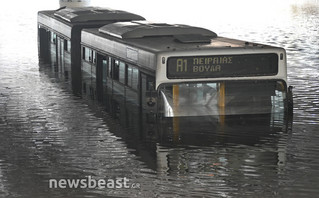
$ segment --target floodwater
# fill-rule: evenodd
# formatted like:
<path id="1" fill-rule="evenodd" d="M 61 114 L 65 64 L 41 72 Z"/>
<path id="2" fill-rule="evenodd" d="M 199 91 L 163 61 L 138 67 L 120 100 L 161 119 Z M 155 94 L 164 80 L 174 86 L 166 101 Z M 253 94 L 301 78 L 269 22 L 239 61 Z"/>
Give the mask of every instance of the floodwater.
<path id="1" fill-rule="evenodd" d="M 36 11 L 43 9 L 55 9 L 57 4 L 40 1 L 28 8 L 26 3 L 12 9 L 16 2 L 12 1 L 0 13 L 0 193 L 0 197 L 317 197 L 319 193 L 319 23 L 319 1 L 295 1 L 288 4 L 281 3 L 277 9 L 275 4 L 258 9 L 248 8 L 236 13 L 236 8 L 230 11 L 232 17 L 223 17 L 198 21 L 198 25 L 212 29 L 221 35 L 284 47 L 287 51 L 289 84 L 294 87 L 294 110 L 293 121 L 282 114 L 268 117 L 230 118 L 225 126 L 220 126 L 216 120 L 196 121 L 192 126 L 188 120 L 180 120 L 179 134 L 173 133 L 171 128 L 166 129 L 164 124 L 160 126 L 151 125 L 146 127 L 144 122 L 134 122 L 138 117 L 118 119 L 104 111 L 102 107 L 72 94 L 68 87 L 70 83 L 49 67 L 39 64 L 37 54 Z M 90 177 L 96 179 L 113 179 L 127 177 L 130 188 L 49 188 L 49 179 L 81 179 Z M 151 15 L 146 7 L 144 17 L 156 20 L 157 14 Z M 197 10 L 190 16 L 193 20 L 202 12 Z M 188 20 L 187 15 L 174 18 Z M 168 16 L 164 16 L 160 20 L 167 21 Z M 124 9 L 129 5 L 124 6 L 115 8 Z M 162 9 L 154 9 L 153 13 Z M 224 13 L 219 10 L 218 15 Z"/>

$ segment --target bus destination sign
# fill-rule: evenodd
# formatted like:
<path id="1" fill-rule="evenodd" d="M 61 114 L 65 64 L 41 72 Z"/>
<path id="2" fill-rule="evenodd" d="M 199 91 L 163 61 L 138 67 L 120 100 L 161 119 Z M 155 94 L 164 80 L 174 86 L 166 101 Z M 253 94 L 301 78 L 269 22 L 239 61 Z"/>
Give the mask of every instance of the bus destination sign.
<path id="1" fill-rule="evenodd" d="M 261 76 L 276 75 L 278 72 L 278 55 L 274 53 L 270 53 L 266 54 L 252 54 L 230 55 L 197 56 L 173 57 L 168 58 L 167 65 L 167 79 L 189 79 L 204 78 L 227 77 L 233 77 L 256 76 Z"/>

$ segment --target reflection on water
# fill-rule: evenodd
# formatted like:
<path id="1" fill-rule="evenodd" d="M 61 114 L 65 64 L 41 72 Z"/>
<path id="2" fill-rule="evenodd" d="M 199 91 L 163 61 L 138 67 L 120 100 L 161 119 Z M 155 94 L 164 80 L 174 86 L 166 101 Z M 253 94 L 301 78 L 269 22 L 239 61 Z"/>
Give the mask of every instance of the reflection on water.
<path id="1" fill-rule="evenodd" d="M 141 114 L 130 107 L 105 111 L 103 107 L 71 94 L 68 80 L 47 65 L 38 65 L 36 45 L 36 9 L 31 13 L 23 11 L 19 13 L 1 12 L 0 22 L 18 32 L 0 31 L 0 197 L 103 197 L 107 196 L 128 197 L 195 197 L 315 197 L 319 191 L 318 153 L 319 105 L 319 64 L 318 60 L 319 50 L 319 28 L 318 4 L 297 4 L 280 18 L 286 23 L 278 23 L 256 30 L 251 26 L 243 26 L 241 30 L 232 31 L 238 27 L 223 26 L 224 35 L 244 39 L 282 46 L 287 49 L 289 83 L 294 86 L 294 114 L 293 127 L 290 119 L 282 113 L 272 114 L 268 116 L 205 116 L 198 118 L 163 118 L 156 125 L 151 116 Z M 133 189 L 48 189 L 49 178 L 83 178 L 89 175 L 97 179 L 105 178 L 128 177 L 132 182 L 141 184 L 141 188 Z M 12 21 L 7 21 L 5 17 L 12 17 Z"/>

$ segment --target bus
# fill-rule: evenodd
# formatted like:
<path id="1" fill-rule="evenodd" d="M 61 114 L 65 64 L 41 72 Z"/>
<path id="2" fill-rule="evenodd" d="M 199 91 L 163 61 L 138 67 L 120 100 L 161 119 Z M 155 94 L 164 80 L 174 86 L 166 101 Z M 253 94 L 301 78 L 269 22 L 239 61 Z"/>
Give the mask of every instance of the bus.
<path id="1" fill-rule="evenodd" d="M 124 107 L 128 105 L 134 106 L 137 111 L 145 112 L 145 120 L 152 120 L 159 117 L 163 119 L 173 118 L 173 128 L 178 129 L 178 118 L 189 117 L 216 116 L 222 123 L 227 115 L 236 115 L 274 114 L 282 112 L 292 112 L 292 88 L 287 86 L 287 66 L 286 53 L 283 48 L 233 39 L 219 36 L 214 32 L 203 28 L 177 24 L 155 23 L 145 21 L 114 22 L 98 28 L 86 28 L 82 30 L 81 39 L 82 61 L 81 65 L 83 94 L 99 101 L 106 105 L 108 109 L 118 115 L 125 114 Z M 90 61 L 90 57 L 96 57 L 96 62 Z"/>
<path id="2" fill-rule="evenodd" d="M 124 11 L 114 10 L 108 8 L 94 7 L 85 7 L 71 8 L 63 7 L 57 10 L 47 10 L 38 12 L 38 45 L 39 57 L 42 62 L 51 64 L 56 72 L 63 74 L 63 77 L 71 82 L 73 91 L 77 92 L 81 90 L 79 81 L 81 73 L 81 49 L 80 45 L 81 39 L 81 30 L 84 28 L 97 28 L 110 23 L 122 21 L 145 20 L 144 18 L 138 15 Z M 93 58 L 92 61 L 96 61 Z"/>

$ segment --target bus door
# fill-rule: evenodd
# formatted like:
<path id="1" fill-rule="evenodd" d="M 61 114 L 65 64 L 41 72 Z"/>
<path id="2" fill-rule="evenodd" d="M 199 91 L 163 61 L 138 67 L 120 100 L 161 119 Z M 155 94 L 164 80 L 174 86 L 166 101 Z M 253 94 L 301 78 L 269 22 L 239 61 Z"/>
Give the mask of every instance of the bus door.
<path id="1" fill-rule="evenodd" d="M 100 54 L 97 54 L 97 60 L 96 77 L 96 81 L 97 97 L 98 101 L 104 103 L 102 104 L 106 104 L 107 96 L 107 77 L 108 73 L 109 61 L 108 57 L 104 56 Z"/>
<path id="2" fill-rule="evenodd" d="M 155 87 L 155 77 L 142 73 L 140 73 L 141 90 L 140 93 L 140 104 L 141 110 L 142 124 L 143 132 L 148 133 L 149 133 L 155 130 L 156 115 L 157 105 L 157 93 Z"/>
<path id="3" fill-rule="evenodd" d="M 155 78 L 152 76 L 141 73 L 141 105 L 142 109 L 144 109 L 148 111 L 153 111 L 154 113 L 156 109 L 156 105 L 157 99 L 156 101 L 157 95 L 157 93 L 155 89 Z"/>

